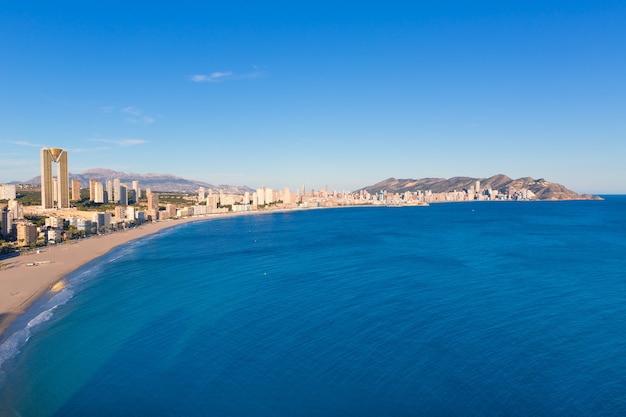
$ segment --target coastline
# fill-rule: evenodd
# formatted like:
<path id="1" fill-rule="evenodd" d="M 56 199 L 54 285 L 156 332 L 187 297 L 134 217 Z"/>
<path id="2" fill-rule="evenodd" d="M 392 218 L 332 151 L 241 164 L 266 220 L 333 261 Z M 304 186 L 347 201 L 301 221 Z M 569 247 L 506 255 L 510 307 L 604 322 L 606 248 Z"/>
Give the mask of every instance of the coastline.
<path id="1" fill-rule="evenodd" d="M 232 213 L 224 215 L 199 217 L 188 217 L 172 220 L 149 223 L 134 228 L 108 234 L 91 237 L 57 245 L 42 248 L 36 253 L 0 260 L 0 338 L 4 337 L 7 329 L 16 318 L 25 313 L 28 308 L 38 299 L 53 288 L 55 284 L 80 267 L 104 255 L 113 249 L 128 242 L 151 235 L 165 229 L 192 222 L 212 220 L 223 217 L 228 217 L 239 214 Z"/>

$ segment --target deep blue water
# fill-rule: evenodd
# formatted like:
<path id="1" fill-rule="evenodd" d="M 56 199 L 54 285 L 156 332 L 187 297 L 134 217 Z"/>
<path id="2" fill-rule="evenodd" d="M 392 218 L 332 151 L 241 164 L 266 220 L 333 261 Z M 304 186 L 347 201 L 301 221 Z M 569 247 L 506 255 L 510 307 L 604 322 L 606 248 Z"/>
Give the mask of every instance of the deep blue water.
<path id="1" fill-rule="evenodd" d="M 442 204 L 423 207 L 315 210 L 229 218 L 183 225 L 121 247 L 66 278 L 68 289 L 43 299 L 12 326 L 0 349 L 0 416 L 601 416 L 626 416 L 626 196 L 607 196 L 606 201 Z"/>

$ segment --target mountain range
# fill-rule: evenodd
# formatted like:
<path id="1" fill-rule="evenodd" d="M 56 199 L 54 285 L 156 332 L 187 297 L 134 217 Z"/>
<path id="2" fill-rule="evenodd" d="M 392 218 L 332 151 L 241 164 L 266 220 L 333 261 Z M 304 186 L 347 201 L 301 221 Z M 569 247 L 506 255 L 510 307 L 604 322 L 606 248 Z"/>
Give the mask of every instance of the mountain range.
<path id="1" fill-rule="evenodd" d="M 361 188 L 357 192 L 363 190 L 372 194 L 384 191 L 395 193 L 423 191 L 429 190 L 436 193 L 473 189 L 478 180 L 482 189 L 491 189 L 496 190 L 500 193 L 506 194 L 511 190 L 518 190 L 527 189 L 533 192 L 538 200 L 575 200 L 600 199 L 600 197 L 584 194 L 579 194 L 558 183 L 550 182 L 544 179 L 534 179 L 530 177 L 525 177 L 514 179 L 502 174 L 498 174 L 488 178 L 454 177 L 448 179 L 442 178 L 398 179 L 392 177 L 374 184 Z M 247 186 L 225 185 L 227 184 L 215 185 L 201 181 L 185 179 L 171 174 L 158 174 L 152 173 L 144 174 L 128 173 L 100 168 L 86 170 L 81 174 L 70 174 L 70 180 L 79 179 L 82 188 L 88 188 L 90 180 L 104 181 L 117 179 L 129 185 L 136 179 L 142 189 L 150 188 L 154 191 L 163 192 L 196 192 L 201 187 L 218 193 L 220 189 L 229 194 L 243 194 L 247 192 L 253 193 L 255 190 Z M 41 184 L 41 177 L 37 176 L 25 182 L 25 184 L 36 185 Z"/>
<path id="2" fill-rule="evenodd" d="M 455 177 L 447 179 L 441 178 L 403 179 L 390 178 L 361 189 L 371 193 L 377 193 L 383 191 L 395 193 L 422 191 L 430 190 L 434 193 L 439 193 L 472 189 L 479 180 L 481 189 L 492 189 L 505 194 L 509 191 L 527 189 L 533 192 L 538 200 L 577 200 L 600 199 L 600 197 L 584 194 L 579 194 L 570 190 L 563 185 L 547 181 L 543 178 L 537 179 L 526 177 L 514 179 L 502 174 L 498 174 L 488 178 Z"/>
<path id="3" fill-rule="evenodd" d="M 164 192 L 197 192 L 200 187 L 217 192 L 221 190 L 229 194 L 243 194 L 246 192 L 253 192 L 254 190 L 246 186 L 220 185 L 213 185 L 206 182 L 186 179 L 169 174 L 156 174 L 152 173 L 144 174 L 128 173 L 100 168 L 86 170 L 81 174 L 69 174 L 70 182 L 74 179 L 80 180 L 81 188 L 88 188 L 90 180 L 95 180 L 102 181 L 118 179 L 130 187 L 133 180 L 138 181 L 141 189 L 151 188 L 153 191 Z M 41 185 L 41 177 L 37 176 L 25 182 L 25 184 L 36 185 Z"/>

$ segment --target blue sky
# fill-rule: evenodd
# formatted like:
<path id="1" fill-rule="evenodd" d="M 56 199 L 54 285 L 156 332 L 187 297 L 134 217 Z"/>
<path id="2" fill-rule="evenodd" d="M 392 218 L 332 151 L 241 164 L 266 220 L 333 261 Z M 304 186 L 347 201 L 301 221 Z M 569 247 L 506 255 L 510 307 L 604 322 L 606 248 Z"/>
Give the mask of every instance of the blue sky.
<path id="1" fill-rule="evenodd" d="M 468 176 L 485 177 L 500 173 L 513 177 L 530 176 L 562 183 L 577 192 L 626 193 L 626 4 L 622 1 L 440 1 L 410 2 L 224 2 L 201 5 L 186 1 L 133 3 L 119 2 L 4 2 L 0 9 L 0 182 L 29 179 L 39 174 L 39 147 L 67 148 L 71 173 L 98 167 L 137 173 L 168 173 L 217 184 L 321 189 L 353 190 L 390 177 L 405 178 Z"/>

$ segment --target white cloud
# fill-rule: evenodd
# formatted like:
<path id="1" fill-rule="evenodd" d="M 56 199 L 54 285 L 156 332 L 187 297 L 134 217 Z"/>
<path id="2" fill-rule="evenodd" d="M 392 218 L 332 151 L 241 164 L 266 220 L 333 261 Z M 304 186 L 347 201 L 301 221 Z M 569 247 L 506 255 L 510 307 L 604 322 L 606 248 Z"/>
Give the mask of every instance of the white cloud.
<path id="1" fill-rule="evenodd" d="M 105 151 L 111 149 L 110 147 L 97 147 L 95 148 L 74 148 L 69 150 L 70 153 L 83 153 L 98 152 Z"/>
<path id="2" fill-rule="evenodd" d="M 151 117 L 147 116 L 143 116 L 139 117 L 131 117 L 124 119 L 129 123 L 145 125 L 149 125 L 155 122 L 155 119 Z"/>
<path id="3" fill-rule="evenodd" d="M 44 147 L 44 145 L 36 144 L 31 143 L 27 141 L 9 141 L 9 143 L 10 143 L 21 146 L 36 147 L 40 148 Z"/>
<path id="4" fill-rule="evenodd" d="M 140 116 L 142 113 L 141 109 L 138 108 L 133 106 L 128 106 L 124 108 L 123 107 L 122 112 L 135 116 Z"/>
<path id="5" fill-rule="evenodd" d="M 228 80 L 233 80 L 252 79 L 259 78 L 265 75 L 265 72 L 259 70 L 257 65 L 251 65 L 254 71 L 246 73 L 240 74 L 235 73 L 231 71 L 221 72 L 214 72 L 210 74 L 196 74 L 190 77 L 190 80 L 197 83 L 203 83 L 207 82 L 211 83 L 220 82 Z"/>
<path id="6" fill-rule="evenodd" d="M 150 116 L 144 115 L 142 110 L 140 108 L 133 106 L 128 106 L 120 110 L 124 113 L 130 116 L 124 119 L 129 123 L 144 125 L 149 125 L 155 122 L 156 120 L 155 118 Z"/>
<path id="7" fill-rule="evenodd" d="M 88 139 L 88 141 L 114 144 L 123 147 L 134 146 L 144 144 L 149 142 L 143 139 L 122 138 L 124 139 Z"/>
<path id="8" fill-rule="evenodd" d="M 231 78 L 234 74 L 230 71 L 225 72 L 214 72 L 208 75 L 200 74 L 193 75 L 191 78 L 192 81 L 200 83 L 203 82 L 216 82 Z"/>

